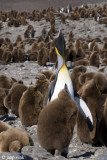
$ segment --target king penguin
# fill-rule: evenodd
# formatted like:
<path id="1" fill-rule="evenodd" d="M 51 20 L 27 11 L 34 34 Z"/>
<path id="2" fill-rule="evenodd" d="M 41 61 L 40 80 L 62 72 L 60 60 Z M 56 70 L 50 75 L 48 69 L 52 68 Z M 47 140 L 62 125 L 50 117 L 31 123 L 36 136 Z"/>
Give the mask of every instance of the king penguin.
<path id="1" fill-rule="evenodd" d="M 72 80 L 71 80 L 70 76 L 66 63 L 66 55 L 65 53 L 66 45 L 64 37 L 60 29 L 57 37 L 55 41 L 55 49 L 56 51 L 58 64 L 57 69 L 55 80 L 53 82 L 50 86 L 49 91 L 48 89 L 48 94 L 46 104 L 48 104 L 48 102 L 52 101 L 57 98 L 60 91 L 65 88 L 68 92 L 72 100 L 76 101 L 78 108 L 79 111 L 85 119 L 87 123 L 89 130 L 92 131 L 93 129 L 93 120 L 92 115 L 86 103 L 85 102 L 78 94 L 75 90 L 73 86 Z"/>

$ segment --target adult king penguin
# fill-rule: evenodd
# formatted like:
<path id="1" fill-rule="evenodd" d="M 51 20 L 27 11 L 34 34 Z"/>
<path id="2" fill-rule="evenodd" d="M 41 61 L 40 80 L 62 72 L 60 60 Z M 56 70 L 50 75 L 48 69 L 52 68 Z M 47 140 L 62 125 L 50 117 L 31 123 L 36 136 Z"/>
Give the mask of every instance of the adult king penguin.
<path id="1" fill-rule="evenodd" d="M 66 58 L 65 51 L 66 45 L 63 34 L 62 35 L 61 29 L 58 34 L 58 36 L 55 41 L 55 48 L 57 55 L 58 64 L 57 71 L 55 79 L 51 85 L 48 92 L 47 100 L 46 104 L 50 101 L 52 101 L 57 98 L 60 91 L 66 87 L 67 90 L 69 94 L 72 99 L 73 100 L 77 102 L 78 109 L 79 111 L 85 119 L 88 125 L 90 131 L 94 130 L 93 129 L 93 119 L 90 111 L 86 103 L 85 102 L 78 94 L 75 90 L 73 86 L 72 79 L 71 81 L 70 75 L 68 69 L 66 65 Z"/>

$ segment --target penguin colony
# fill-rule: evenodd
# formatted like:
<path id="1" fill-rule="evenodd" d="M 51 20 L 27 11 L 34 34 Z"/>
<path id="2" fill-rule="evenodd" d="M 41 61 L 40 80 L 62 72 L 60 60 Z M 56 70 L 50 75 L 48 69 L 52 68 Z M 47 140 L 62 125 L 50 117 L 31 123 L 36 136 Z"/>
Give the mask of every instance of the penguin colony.
<path id="1" fill-rule="evenodd" d="M 10 39 L 8 38 L 0 38 L 0 57 L 1 63 L 5 64 L 15 62 L 23 62 L 27 60 L 32 61 L 37 61 L 39 65 L 46 65 L 46 62 L 52 62 L 56 63 L 57 59 L 54 42 L 54 38 L 53 38 L 56 34 L 57 30 L 56 29 L 56 25 L 55 20 L 57 16 L 62 23 L 66 23 L 66 20 L 78 20 L 81 18 L 94 18 L 97 23 L 103 24 L 107 24 L 107 8 L 106 4 L 101 7 L 98 6 L 90 7 L 87 5 L 85 5 L 81 7 L 77 7 L 73 8 L 70 5 L 66 7 L 68 8 L 63 9 L 63 13 L 61 9 L 60 8 L 59 12 L 52 8 L 45 9 L 41 11 L 37 10 L 34 10 L 30 13 L 23 11 L 25 12 L 19 12 L 15 10 L 10 11 L 6 12 L 1 11 L 0 13 L 1 29 L 3 28 L 2 25 L 3 22 L 8 23 L 6 24 L 10 27 L 18 27 L 22 25 L 27 27 L 24 33 L 24 39 L 22 39 L 21 35 L 18 35 L 15 43 L 12 43 Z M 100 41 L 101 42 L 100 38 L 94 39 L 86 39 L 86 40 L 78 39 L 74 41 L 74 37 L 72 32 L 71 30 L 68 36 L 68 42 L 66 50 L 68 51 L 66 53 L 67 57 L 67 61 L 74 61 L 74 65 L 91 65 L 99 67 L 99 63 L 102 63 L 102 65 L 106 66 L 107 64 L 106 48 L 100 49 L 96 42 Z M 39 38 L 35 38 L 36 32 L 36 31 L 33 25 L 28 24 L 27 19 L 31 20 L 32 21 L 39 21 L 42 19 L 46 20 L 46 22 L 50 22 L 50 28 L 51 29 L 47 30 L 44 28 L 42 29 L 41 34 Z M 31 49 L 26 51 L 25 52 L 25 48 L 27 44 L 31 44 Z M 90 40 L 90 49 L 88 46 L 87 40 L 89 43 Z M 85 57 L 86 55 L 88 56 L 88 60 L 87 61 Z M 105 38 L 105 42 L 107 44 L 106 40 Z M 101 56 L 102 58 L 100 62 L 100 60 Z M 104 43 L 105 48 L 106 47 L 106 46 Z"/>
<path id="2" fill-rule="evenodd" d="M 44 71 L 37 75 L 36 78 L 35 84 L 27 87 L 21 80 L 19 81 L 11 77 L 7 77 L 6 75 L 0 75 L 0 116 L 7 116 L 10 111 L 16 116 L 20 118 L 22 125 L 26 127 L 34 125 L 38 125 L 38 138 L 40 145 L 53 155 L 58 151 L 62 156 L 67 157 L 69 150 L 69 145 L 73 135 L 74 126 L 76 126 L 78 138 L 85 143 L 89 143 L 93 145 L 101 144 L 107 146 L 107 139 L 106 135 L 107 131 L 107 78 L 104 72 L 104 68 L 99 68 L 102 66 L 107 67 L 107 40 L 105 38 L 102 50 L 97 43 L 102 40 L 98 39 L 90 39 L 86 40 L 82 39 L 78 39 L 74 41 L 74 36 L 72 30 L 68 36 L 68 42 L 65 48 L 65 44 L 64 39 L 60 31 L 58 37 L 54 38 L 56 36 L 57 32 L 55 24 L 55 18 L 59 17 L 62 23 L 66 23 L 66 19 L 73 20 L 78 20 L 81 18 L 88 18 L 93 17 L 98 24 L 107 24 L 107 7 L 105 4 L 102 8 L 97 6 L 91 8 L 87 6 L 72 8 L 69 6 L 65 9 L 59 9 L 59 13 L 52 8 L 45 9 L 42 11 L 35 10 L 31 13 L 23 12 L 20 13 L 14 10 L 9 12 L 0 11 L 0 29 L 2 29 L 2 23 L 6 22 L 9 27 L 19 27 L 20 25 L 27 26 L 26 30 L 24 33 L 24 41 L 20 35 L 18 35 L 15 43 L 12 43 L 9 38 L 0 38 L 0 64 L 6 64 L 16 62 L 33 61 L 37 61 L 38 64 L 45 66 L 48 62 L 52 62 L 56 64 L 57 70 L 56 74 L 50 71 Z M 25 146 L 32 145 L 30 141 L 30 137 L 24 130 L 17 128 L 13 128 L 5 122 L 0 121 L 0 152 L 21 152 L 21 149 Z M 40 21 L 43 17 L 48 22 L 50 22 L 50 30 L 46 31 L 44 27 L 38 40 L 35 38 L 36 32 L 35 28 L 27 23 L 27 19 L 34 21 Z M 74 63 L 74 65 L 71 73 L 69 75 L 66 63 L 66 61 L 70 61 Z M 88 72 L 88 66 L 93 66 L 97 68 L 98 72 Z M 26 44 L 30 44 L 31 49 L 26 52 L 25 50 Z M 90 115 L 85 114 L 84 108 L 81 109 L 83 103 Z M 60 79 L 64 76 L 69 78 L 61 80 L 61 87 L 58 87 L 60 83 Z M 64 42 L 61 46 L 61 41 Z M 76 102 L 79 101 L 80 105 Z M 86 42 L 90 40 L 90 43 Z"/>

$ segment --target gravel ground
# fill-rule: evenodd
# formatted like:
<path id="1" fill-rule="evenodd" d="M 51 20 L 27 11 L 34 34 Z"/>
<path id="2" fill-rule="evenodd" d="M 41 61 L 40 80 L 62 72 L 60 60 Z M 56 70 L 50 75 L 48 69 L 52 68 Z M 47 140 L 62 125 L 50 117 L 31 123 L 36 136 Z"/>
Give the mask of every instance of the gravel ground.
<path id="1" fill-rule="evenodd" d="M 64 35 L 67 43 L 68 41 L 68 35 L 71 30 L 73 31 L 74 36 L 74 40 L 75 40 L 81 37 L 86 38 L 90 36 L 90 38 L 95 38 L 97 37 L 101 39 L 101 42 L 98 42 L 99 47 L 102 48 L 104 42 L 103 38 L 106 37 L 107 33 L 107 25 L 103 24 L 98 24 L 93 18 L 89 18 L 85 19 L 82 18 L 78 21 L 76 21 L 66 20 L 66 23 L 62 25 Z M 40 66 L 35 62 L 29 61 L 25 61 L 27 62 L 19 63 L 12 63 L 5 65 L 0 64 L 0 75 L 3 74 L 7 75 L 8 77 L 12 77 L 18 80 L 23 80 L 24 84 L 28 86 L 35 83 L 36 79 L 35 78 L 37 74 L 44 70 L 50 70 L 56 73 L 55 64 L 47 63 L 46 66 Z M 72 138 L 69 148 L 68 160 L 79 159 L 85 159 L 92 160 L 96 159 L 101 160 L 106 160 L 107 158 L 107 148 L 103 146 L 92 146 L 92 145 L 81 142 L 77 136 L 76 131 L 76 127 L 75 127 L 73 139 Z M 29 127 L 23 128 L 19 118 L 15 117 L 17 118 L 13 121 L 8 121 L 7 123 L 11 125 L 13 127 L 17 127 L 25 129 L 30 135 L 32 138 L 34 142 L 34 146 L 25 147 L 23 148 L 21 153 L 24 154 L 31 156 L 34 160 L 54 160 L 56 159 L 58 160 L 62 160 L 66 159 L 60 156 L 55 157 L 46 152 L 43 148 L 41 148 L 38 142 L 37 135 L 37 125 L 36 125 Z M 58 5 L 61 3 L 56 0 L 50 1 L 46 1 L 46 5 L 44 0 L 37 2 L 39 1 L 30 0 L 30 5 L 28 0 L 18 1 L 14 0 L 14 4 L 12 0 L 0 0 L 0 9 L 7 10 L 15 9 L 20 10 L 24 10 L 28 9 L 27 7 L 29 6 L 29 11 L 33 10 L 33 8 L 35 4 L 36 8 L 43 9 L 43 7 L 47 8 L 50 4 L 54 7 L 60 6 Z M 0 37 L 4 38 L 9 37 L 13 44 L 16 40 L 17 35 L 21 35 L 23 40 L 24 40 L 24 31 L 26 30 L 27 26 L 21 26 L 17 28 L 7 26 L 7 22 L 3 22 L 3 27 L 0 31 Z M 28 24 L 29 24 L 33 25 L 35 30 L 36 30 L 36 33 L 34 38 L 37 39 L 40 35 L 43 28 L 44 26 L 48 32 L 50 25 L 50 24 L 43 19 L 42 19 L 38 22 L 39 21 L 32 22 L 34 21 L 27 20 Z M 73 0 L 69 1 L 64 0 L 66 1 L 63 1 L 62 5 L 66 5 L 71 2 L 73 6 L 77 5 L 81 5 L 82 3 L 93 2 L 95 3 L 97 1 L 84 1 L 80 0 L 74 2 Z M 56 29 L 58 30 L 59 27 L 61 22 L 60 21 L 58 17 L 56 17 Z M 87 70 L 92 71 L 96 71 L 99 69 L 98 68 L 90 66 L 91 67 L 87 67 Z M 30 47 L 28 43 L 25 50 L 27 53 L 27 51 L 31 46 Z M 107 76 L 107 66 L 106 66 L 104 71 Z M 102 2 L 102 0 L 98 0 L 97 2 Z M 4 153 L 5 157 L 9 157 Z M 3 154 L 0 154 L 1 158 Z M 23 3 L 24 9 L 22 6 Z"/>

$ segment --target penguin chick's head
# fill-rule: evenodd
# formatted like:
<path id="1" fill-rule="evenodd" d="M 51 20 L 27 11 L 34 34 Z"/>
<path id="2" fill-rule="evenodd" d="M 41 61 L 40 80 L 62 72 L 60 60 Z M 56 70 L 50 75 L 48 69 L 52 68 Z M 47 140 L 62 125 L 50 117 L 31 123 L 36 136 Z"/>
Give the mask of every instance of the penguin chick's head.
<path id="1" fill-rule="evenodd" d="M 64 37 L 61 31 L 59 31 L 57 39 L 55 41 L 55 48 L 57 55 L 61 56 L 61 57 L 65 58 L 65 51 L 66 45 Z"/>
<path id="2" fill-rule="evenodd" d="M 21 147 L 20 141 L 16 140 L 11 142 L 10 141 L 9 147 L 9 151 L 12 152 L 20 152 L 22 145 Z"/>

